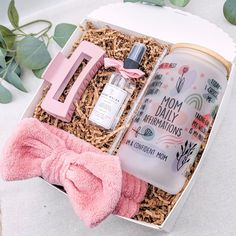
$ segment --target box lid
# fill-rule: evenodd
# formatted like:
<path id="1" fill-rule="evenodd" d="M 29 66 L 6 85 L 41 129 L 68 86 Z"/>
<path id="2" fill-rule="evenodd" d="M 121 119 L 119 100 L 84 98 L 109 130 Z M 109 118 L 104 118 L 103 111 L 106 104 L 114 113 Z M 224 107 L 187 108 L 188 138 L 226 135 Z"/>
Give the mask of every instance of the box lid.
<path id="1" fill-rule="evenodd" d="M 104 6 L 96 10 L 89 14 L 88 18 L 95 19 L 104 22 L 108 22 L 112 25 L 120 27 L 165 41 L 171 43 L 183 43 L 183 42 L 196 44 L 210 49 L 218 53 L 231 62 L 233 62 L 236 55 L 236 46 L 232 38 L 220 28 L 206 20 L 202 18 L 180 10 L 167 7 L 161 7 L 146 5 L 138 3 L 118 3 Z"/>

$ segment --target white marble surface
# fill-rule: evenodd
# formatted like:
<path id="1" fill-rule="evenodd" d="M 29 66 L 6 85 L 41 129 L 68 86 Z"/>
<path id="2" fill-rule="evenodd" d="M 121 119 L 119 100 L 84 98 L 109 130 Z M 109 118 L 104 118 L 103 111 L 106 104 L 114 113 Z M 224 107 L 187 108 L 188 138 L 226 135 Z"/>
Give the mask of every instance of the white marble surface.
<path id="1" fill-rule="evenodd" d="M 56 235 L 60 236 L 89 235 L 103 236 L 130 235 L 163 235 L 151 229 L 147 228 L 131 223 L 127 222 L 116 217 L 111 217 L 96 228 L 92 229 L 86 228 L 73 212 L 67 198 L 39 178 L 18 182 L 6 183 L 0 182 L 0 194 L 1 200 L 3 236 L 52 236 Z M 194 187 L 180 215 L 175 227 L 170 235 L 182 236 L 213 235 L 235 235 L 236 229 L 236 205 L 235 201 L 236 197 L 236 157 L 235 141 L 236 125 L 235 119 L 236 113 L 236 93 L 233 93 L 226 114 L 225 118 L 216 138 Z M 116 0 L 102 0 L 98 1 L 94 0 L 87 1 L 77 0 L 42 0 L 38 1 L 28 0 L 16 0 L 16 4 L 20 12 L 21 18 L 33 18 L 47 18 L 53 21 L 55 24 L 61 22 L 79 22 L 87 13 L 101 5 L 113 2 L 120 2 Z M 5 139 L 9 135 L 17 121 L 41 82 L 32 76 L 29 72 L 25 72 L 25 82 L 29 92 L 28 94 L 22 94 L 14 89 L 14 100 L 11 104 L 5 105 L 0 104 L 0 148 L 3 144 Z M 236 27 L 227 23 L 223 16 L 222 9 L 224 0 L 193 0 L 184 10 L 194 13 L 207 19 L 221 27 L 227 32 L 236 40 Z M 5 13 L 9 0 L 0 0 L 0 23 L 6 23 L 6 17 Z M 51 46 L 51 50 L 54 53 L 59 49 L 55 46 Z M 63 4 L 63 12 L 59 12 L 60 6 L 55 4 Z M 233 92 L 236 88 L 236 84 L 234 84 Z M 49 9 L 53 6 L 53 10 Z"/>

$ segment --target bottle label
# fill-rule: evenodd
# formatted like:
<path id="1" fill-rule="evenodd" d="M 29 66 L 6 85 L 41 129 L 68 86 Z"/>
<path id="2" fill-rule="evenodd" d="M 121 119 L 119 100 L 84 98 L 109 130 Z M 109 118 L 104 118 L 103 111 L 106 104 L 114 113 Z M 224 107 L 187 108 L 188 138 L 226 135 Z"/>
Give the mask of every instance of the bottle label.
<path id="1" fill-rule="evenodd" d="M 112 84 L 108 83 L 104 88 L 102 93 L 99 98 L 89 118 L 90 121 L 106 129 L 111 129 L 124 102 L 127 96 L 127 92 L 124 90 Z"/>

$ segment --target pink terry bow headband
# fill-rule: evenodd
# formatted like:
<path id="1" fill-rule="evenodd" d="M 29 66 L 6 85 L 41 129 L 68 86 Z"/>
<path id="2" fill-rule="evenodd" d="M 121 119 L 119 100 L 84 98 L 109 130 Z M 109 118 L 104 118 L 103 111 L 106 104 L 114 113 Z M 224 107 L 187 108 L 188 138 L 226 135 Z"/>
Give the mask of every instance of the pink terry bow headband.
<path id="1" fill-rule="evenodd" d="M 131 217 L 135 215 L 139 208 L 139 204 L 143 199 L 147 189 L 146 183 L 122 171 L 120 167 L 119 158 L 102 152 L 90 144 L 68 133 L 53 126 L 43 123 L 33 118 L 29 118 L 22 121 L 6 145 L 2 155 L 0 166 L 2 177 L 6 180 L 20 180 L 38 176 L 42 176 L 44 179 L 53 184 L 62 185 L 67 193 L 70 200 L 75 211 L 86 224 L 91 227 L 95 226 L 112 213 L 127 217 Z"/>
<path id="2" fill-rule="evenodd" d="M 145 74 L 145 73 L 138 69 L 128 69 L 124 68 L 124 63 L 121 61 L 109 58 L 104 58 L 104 67 L 107 68 L 112 67 L 116 68 L 117 72 L 119 72 L 123 77 L 127 79 L 130 78 L 139 78 Z"/>

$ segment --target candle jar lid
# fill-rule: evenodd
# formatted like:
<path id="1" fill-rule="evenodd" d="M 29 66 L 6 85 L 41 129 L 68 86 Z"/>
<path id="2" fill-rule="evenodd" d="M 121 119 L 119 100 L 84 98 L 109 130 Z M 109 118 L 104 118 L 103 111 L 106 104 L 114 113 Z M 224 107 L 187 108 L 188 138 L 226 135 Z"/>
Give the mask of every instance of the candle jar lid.
<path id="1" fill-rule="evenodd" d="M 226 70 L 228 75 L 229 75 L 231 68 L 232 64 L 219 54 L 214 51 L 209 49 L 195 44 L 185 43 L 178 43 L 173 45 L 172 45 L 170 49 L 170 52 L 174 51 L 175 49 L 182 48 L 192 49 L 198 51 L 207 55 L 213 58 L 219 62 L 224 66 Z"/>

